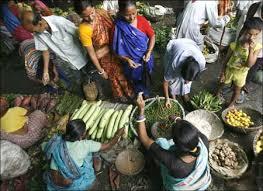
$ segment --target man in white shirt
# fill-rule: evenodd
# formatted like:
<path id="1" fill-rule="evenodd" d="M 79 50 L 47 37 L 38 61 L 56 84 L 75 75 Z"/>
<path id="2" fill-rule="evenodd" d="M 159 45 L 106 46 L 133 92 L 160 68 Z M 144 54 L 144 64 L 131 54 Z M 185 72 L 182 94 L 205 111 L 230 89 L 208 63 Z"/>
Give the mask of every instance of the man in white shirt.
<path id="1" fill-rule="evenodd" d="M 36 49 L 42 51 L 44 64 L 43 76 L 42 80 L 45 85 L 49 80 L 49 73 L 48 68 L 50 57 L 50 50 L 56 54 L 61 59 L 67 63 L 62 66 L 57 66 L 59 67 L 70 75 L 73 73 L 78 73 L 77 71 L 81 69 L 85 66 L 87 62 L 85 52 L 81 46 L 78 39 L 77 34 L 77 29 L 75 25 L 71 22 L 63 17 L 57 16 L 51 15 L 53 16 L 42 17 L 39 15 L 35 15 L 33 21 L 32 20 L 34 35 L 35 45 Z M 73 78 L 75 81 L 80 79 Z"/>
<path id="2" fill-rule="evenodd" d="M 204 38 L 200 31 L 200 29 L 201 25 L 205 23 L 206 20 L 208 20 L 210 25 L 214 27 L 223 27 L 230 21 L 230 17 L 226 15 L 222 17 L 218 17 L 218 9 L 217 5 L 218 5 L 217 1 L 209 0 L 210 1 L 198 0 L 193 0 L 189 1 L 184 11 L 178 19 L 177 26 L 177 37 L 175 38 L 187 38 L 191 39 L 196 42 L 200 49 L 203 49 Z"/>

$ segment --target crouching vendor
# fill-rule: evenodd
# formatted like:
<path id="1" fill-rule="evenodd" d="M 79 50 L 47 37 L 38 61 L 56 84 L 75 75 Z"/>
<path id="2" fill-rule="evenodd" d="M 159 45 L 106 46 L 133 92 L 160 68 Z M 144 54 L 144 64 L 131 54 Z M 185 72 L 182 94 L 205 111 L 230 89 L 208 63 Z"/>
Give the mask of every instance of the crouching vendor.
<path id="1" fill-rule="evenodd" d="M 1 108 L 0 119 L 1 126 L 0 127 L 0 136 L 1 140 L 7 140 L 20 146 L 20 147 L 25 149 L 28 148 L 34 144 L 39 140 L 46 134 L 43 133 L 44 127 L 45 127 L 47 122 L 47 118 L 45 114 L 41 111 L 37 110 L 29 114 L 27 110 L 21 107 L 15 107 L 11 108 L 5 107 L 6 108 Z"/>
<path id="2" fill-rule="evenodd" d="M 160 164 L 161 170 L 161 174 L 163 181 L 163 185 L 165 190 L 173 191 L 178 190 L 206 190 L 211 182 L 211 178 L 209 166 L 208 161 L 208 139 L 202 134 L 190 123 L 188 121 L 182 120 L 178 117 L 175 118 L 175 123 L 173 123 L 172 132 L 172 139 L 168 140 L 164 138 L 159 138 L 155 141 L 148 137 L 146 130 L 145 120 L 147 120 L 144 116 L 144 108 L 145 104 L 143 99 L 140 94 L 137 99 L 137 104 L 139 109 L 138 126 L 138 136 L 140 140 L 144 146 L 150 153 Z"/>
<path id="3" fill-rule="evenodd" d="M 50 168 L 44 175 L 44 180 L 47 185 L 47 190 L 62 190 L 66 191 L 79 190 L 85 190 L 90 189 L 95 181 L 96 177 L 94 171 L 92 160 L 92 153 L 108 149 L 117 143 L 119 139 L 122 135 L 125 129 L 119 129 L 114 138 L 112 138 L 109 142 L 104 144 L 96 141 L 90 140 L 85 139 L 86 135 L 86 124 L 80 119 L 76 119 L 69 122 L 66 127 L 66 132 L 62 136 L 58 135 L 54 135 L 49 141 L 48 143 L 43 143 L 42 146 L 48 160 L 51 160 Z"/>

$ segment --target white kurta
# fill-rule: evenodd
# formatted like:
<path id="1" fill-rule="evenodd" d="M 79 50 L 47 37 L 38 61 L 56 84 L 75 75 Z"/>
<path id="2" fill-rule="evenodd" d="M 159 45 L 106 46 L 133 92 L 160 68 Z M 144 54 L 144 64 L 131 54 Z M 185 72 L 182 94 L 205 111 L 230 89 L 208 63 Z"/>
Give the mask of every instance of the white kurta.
<path id="1" fill-rule="evenodd" d="M 211 0 L 207 1 L 201 0 L 194 1 L 196 2 L 189 1 L 184 11 L 180 16 L 178 19 L 177 26 L 177 38 L 188 38 L 194 40 L 197 44 L 199 46 L 202 48 L 204 42 L 203 38 L 204 38 L 200 31 L 200 28 L 203 23 L 207 20 L 208 20 L 210 25 L 214 27 L 224 27 L 229 20 L 230 20 L 229 16 L 225 15 L 227 16 L 219 17 L 218 14 L 217 1 L 213 1 Z"/>
<path id="2" fill-rule="evenodd" d="M 170 40 L 167 46 L 165 57 L 165 65 L 164 80 L 169 81 L 169 89 L 171 94 L 174 95 L 184 95 L 190 93 L 191 86 L 191 82 L 187 84 L 185 84 L 185 82 L 181 75 L 181 68 L 183 61 L 187 58 L 191 56 L 199 63 L 200 71 L 204 71 L 206 62 L 202 53 L 197 45 L 194 41 L 190 39 L 183 38 L 181 39 L 176 39 Z"/>
<path id="3" fill-rule="evenodd" d="M 79 70 L 86 65 L 87 62 L 84 49 L 81 46 L 77 36 L 77 29 L 75 25 L 71 22 L 63 17 L 57 16 L 46 16 L 48 17 L 43 17 L 50 27 L 52 32 L 51 35 L 47 30 L 42 33 L 35 33 L 34 36 L 36 50 L 44 51 L 50 49 L 58 56 L 63 60 L 69 63 L 71 68 L 75 70 Z"/>

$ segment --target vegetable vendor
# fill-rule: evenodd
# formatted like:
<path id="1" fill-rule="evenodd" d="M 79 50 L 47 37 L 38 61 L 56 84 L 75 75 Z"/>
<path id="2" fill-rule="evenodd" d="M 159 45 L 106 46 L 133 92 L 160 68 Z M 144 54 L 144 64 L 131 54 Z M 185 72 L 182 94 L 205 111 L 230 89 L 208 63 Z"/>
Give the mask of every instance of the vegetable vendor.
<path id="1" fill-rule="evenodd" d="M 20 147 L 25 149 L 30 147 L 38 141 L 45 136 L 44 129 L 47 123 L 47 116 L 42 112 L 38 110 L 35 111 L 30 114 L 29 115 L 27 110 L 21 107 L 14 107 L 8 109 L 8 108 L 1 110 L 1 115 L 0 121 L 1 123 L 0 136 L 2 140 L 7 140 L 20 146 Z"/>
<path id="2" fill-rule="evenodd" d="M 111 40 L 112 35 L 108 32 L 114 30 L 114 24 L 112 19 L 109 14 L 105 11 L 101 9 L 95 9 L 92 4 L 90 0 L 82 1 L 75 1 L 75 9 L 83 18 L 82 22 L 79 27 L 79 34 L 82 45 L 84 46 L 92 62 L 95 66 L 102 78 L 110 80 L 111 88 L 113 95 L 114 99 L 119 102 L 126 102 L 130 99 L 134 97 L 132 88 L 130 83 L 129 83 L 124 75 L 122 65 L 121 67 L 120 60 L 114 55 L 110 49 L 112 38 Z"/>
<path id="3" fill-rule="evenodd" d="M 137 99 L 137 103 L 139 110 L 139 115 L 137 120 L 138 124 L 138 136 L 145 148 L 149 151 L 152 156 L 160 162 L 161 174 L 163 179 L 163 183 L 165 190 L 173 191 L 178 190 L 206 190 L 210 184 L 211 180 L 210 170 L 208 162 L 208 139 L 201 133 L 190 123 L 177 117 L 175 119 L 175 123 L 173 123 L 172 139 L 168 140 L 164 138 L 159 138 L 155 141 L 150 138 L 147 134 L 145 123 L 146 119 L 144 115 L 145 102 L 140 94 Z"/>
<path id="4" fill-rule="evenodd" d="M 237 42 L 232 42 L 228 51 L 225 59 L 223 63 L 223 67 L 220 76 L 219 86 L 216 95 L 220 97 L 221 91 L 225 84 L 229 84 L 233 82 L 234 86 L 234 90 L 233 94 L 229 103 L 227 103 L 227 107 L 232 107 L 240 96 L 241 88 L 245 85 L 248 72 L 249 68 L 255 64 L 260 51 L 262 51 L 262 42 L 257 44 L 256 39 L 261 32 L 263 28 L 263 22 L 259 17 L 254 17 L 247 20 L 244 24 L 243 34 L 242 34 Z"/>
<path id="5" fill-rule="evenodd" d="M 71 22 L 63 17 L 57 16 L 52 15 L 52 16 L 43 17 L 39 14 L 35 14 L 30 18 L 33 26 L 35 45 L 36 50 L 42 51 L 44 65 L 43 74 L 42 80 L 44 85 L 50 81 L 49 60 L 50 62 L 50 50 L 56 55 L 57 59 L 61 60 L 56 66 L 63 74 L 69 82 L 68 88 L 72 90 L 81 88 L 81 70 L 86 64 L 86 55 L 83 48 L 82 48 L 78 39 L 76 26 Z"/>
<path id="6" fill-rule="evenodd" d="M 124 129 L 119 129 L 114 138 L 109 141 L 108 143 L 104 144 L 90 140 L 85 140 L 84 138 L 86 134 L 86 125 L 81 119 L 77 119 L 69 122 L 66 127 L 66 132 L 62 136 L 58 135 L 54 135 L 54 137 L 50 139 L 48 143 L 43 143 L 42 147 L 47 157 L 47 159 L 51 159 L 50 170 L 47 171 L 44 176 L 44 179 L 47 184 L 47 190 L 86 190 L 91 188 L 96 178 L 92 164 L 92 153 L 108 149 L 118 142 L 119 139 L 122 135 Z"/>
<path id="7" fill-rule="evenodd" d="M 146 83 L 149 82 L 150 75 L 153 69 L 153 59 L 152 52 L 154 47 L 155 41 L 155 35 L 153 30 L 149 22 L 142 16 L 137 15 L 137 11 L 135 3 L 131 0 L 126 1 L 119 1 L 119 16 L 115 22 L 115 28 L 113 40 L 113 49 L 115 53 L 119 56 L 123 63 L 124 71 L 126 76 L 133 84 L 136 93 L 143 92 L 145 97 L 149 97 L 150 93 Z"/>
<path id="8" fill-rule="evenodd" d="M 167 46 L 165 57 L 164 65 L 164 75 L 163 88 L 166 101 L 165 103 L 166 107 L 171 107 L 169 96 L 169 92 L 174 100 L 177 95 L 183 96 L 183 101 L 184 99 L 185 104 L 188 104 L 190 100 L 189 95 L 191 88 L 192 81 L 195 80 L 199 73 L 205 69 L 206 62 L 204 57 L 201 51 L 198 46 L 193 40 L 184 38 L 182 39 L 178 39 L 170 40 Z"/>
<path id="9" fill-rule="evenodd" d="M 201 25 L 204 24 L 207 19 L 208 19 L 210 25 L 214 27 L 220 28 L 225 26 L 230 20 L 230 17 L 227 15 L 220 17 L 218 16 L 218 12 L 217 1 L 213 1 L 207 0 L 209 1 L 199 0 L 190 0 L 187 5 L 184 11 L 179 17 L 177 23 L 177 31 L 176 38 L 188 38 L 194 40 L 200 48 L 202 51 L 204 47 L 204 36 L 201 34 L 200 29 Z"/>

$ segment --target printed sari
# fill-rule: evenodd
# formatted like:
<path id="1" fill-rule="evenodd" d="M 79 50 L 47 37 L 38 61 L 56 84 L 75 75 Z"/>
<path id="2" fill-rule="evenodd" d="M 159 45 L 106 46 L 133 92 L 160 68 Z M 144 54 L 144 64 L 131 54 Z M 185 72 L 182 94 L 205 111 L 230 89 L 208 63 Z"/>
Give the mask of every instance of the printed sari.
<path id="1" fill-rule="evenodd" d="M 59 186 L 54 183 L 52 179 L 51 172 L 47 171 L 44 175 L 44 179 L 47 185 L 47 190 L 62 190 L 66 191 L 79 190 L 85 190 L 89 189 L 92 185 L 96 178 L 92 164 L 92 153 L 88 154 L 82 166 L 78 167 L 77 165 L 69 154 L 68 147 L 67 149 L 66 143 L 61 136 L 55 135 L 50 140 L 45 146 L 44 149 L 47 159 L 51 159 L 52 158 L 55 162 L 58 168 L 59 173 L 66 179 L 71 180 L 69 181 L 73 182 L 65 187 Z"/>
<path id="2" fill-rule="evenodd" d="M 183 190 L 181 191 L 188 190 L 206 190 L 210 184 L 211 182 L 211 177 L 210 170 L 208 162 L 208 150 L 205 145 L 201 139 L 199 139 L 200 154 L 197 158 L 193 172 L 186 177 L 182 179 L 178 179 L 173 177 L 169 175 L 169 171 L 168 170 L 165 166 L 161 164 L 161 172 L 163 180 L 163 183 L 166 190 L 172 191 Z M 156 143 L 162 147 L 164 149 L 169 150 L 174 144 L 172 140 L 167 141 L 169 140 L 162 138 L 156 139 Z"/>
<path id="3" fill-rule="evenodd" d="M 109 46 L 111 41 L 110 37 L 112 36 L 111 33 L 114 27 L 114 23 L 113 23 L 111 18 L 106 11 L 98 9 L 96 11 L 96 17 L 95 22 L 93 28 L 92 41 L 95 51 L 98 52 L 103 49 L 107 51 L 103 54 L 99 59 L 101 66 L 105 71 L 108 75 L 111 85 L 113 96 L 116 98 L 125 96 L 129 97 L 133 97 L 133 92 L 132 88 L 126 79 L 123 73 L 121 63 L 120 65 L 120 60 L 114 55 L 112 53 Z"/>
<path id="4" fill-rule="evenodd" d="M 146 86 L 147 86 L 146 80 L 149 75 L 153 69 L 153 57 L 151 54 L 150 60 L 146 63 L 144 63 L 143 58 L 148 48 L 148 43 L 149 39 L 146 34 L 142 32 L 128 23 L 118 18 L 115 23 L 115 28 L 113 40 L 113 49 L 117 55 L 122 56 L 126 56 L 132 59 L 136 63 L 142 65 L 135 69 L 129 67 L 128 63 L 124 63 L 124 72 L 127 78 L 132 81 L 135 89 L 135 93 L 144 92 L 145 96 L 149 96 L 149 92 Z"/>

